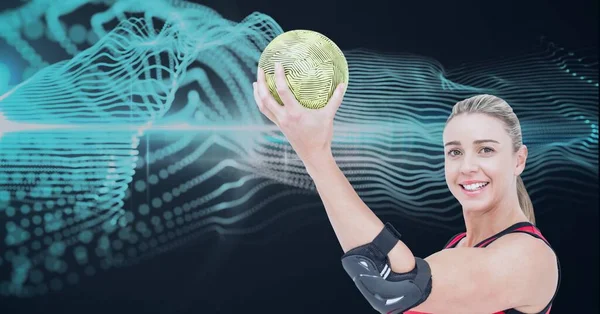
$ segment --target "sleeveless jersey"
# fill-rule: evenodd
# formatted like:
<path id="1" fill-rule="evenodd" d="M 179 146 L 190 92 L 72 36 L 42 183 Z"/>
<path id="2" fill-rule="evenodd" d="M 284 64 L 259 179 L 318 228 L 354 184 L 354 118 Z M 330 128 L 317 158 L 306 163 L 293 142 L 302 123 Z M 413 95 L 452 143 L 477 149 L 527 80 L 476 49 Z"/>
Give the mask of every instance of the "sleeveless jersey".
<path id="1" fill-rule="evenodd" d="M 545 239 L 539 230 L 535 226 L 528 222 L 519 222 L 496 234 L 486 239 L 475 245 L 475 247 L 484 248 L 499 238 L 507 234 L 520 232 L 528 234 L 545 242 L 549 246 L 550 246 L 549 242 Z M 444 249 L 450 249 L 456 247 L 460 240 L 466 237 L 466 232 L 463 232 L 452 237 L 445 246 Z M 558 264 L 559 275 L 557 288 L 553 297 L 549 304 L 540 312 L 537 314 L 549 314 L 552 306 L 552 303 L 558 291 L 558 287 L 560 284 L 560 265 Z M 514 309 L 508 309 L 492 314 L 526 314 Z M 407 311 L 403 314 L 428 314 L 414 311 Z"/>

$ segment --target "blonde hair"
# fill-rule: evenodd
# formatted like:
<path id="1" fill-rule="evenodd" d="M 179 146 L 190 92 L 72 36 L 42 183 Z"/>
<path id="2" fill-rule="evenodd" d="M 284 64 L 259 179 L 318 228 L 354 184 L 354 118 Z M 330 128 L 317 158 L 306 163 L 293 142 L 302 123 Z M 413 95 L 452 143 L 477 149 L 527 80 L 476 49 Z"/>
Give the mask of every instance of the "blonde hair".
<path id="1" fill-rule="evenodd" d="M 446 123 L 458 115 L 463 114 L 475 113 L 484 114 L 502 121 L 505 126 L 506 131 L 512 140 L 513 147 L 513 151 L 516 152 L 522 147 L 522 135 L 520 123 L 511 106 L 504 100 L 498 97 L 491 95 L 484 94 L 474 96 L 458 102 L 453 107 L 452 112 L 448 118 Z M 533 205 L 525 186 L 521 176 L 517 176 L 517 193 L 520 206 L 526 216 L 531 223 L 535 225 L 535 218 Z"/>

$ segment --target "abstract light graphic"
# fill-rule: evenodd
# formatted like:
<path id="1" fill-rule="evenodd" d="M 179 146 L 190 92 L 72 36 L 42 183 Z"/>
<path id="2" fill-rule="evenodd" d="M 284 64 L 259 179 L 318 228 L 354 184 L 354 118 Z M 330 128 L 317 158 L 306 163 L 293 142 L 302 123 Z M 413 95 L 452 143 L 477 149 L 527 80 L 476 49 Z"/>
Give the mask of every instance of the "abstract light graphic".
<path id="1" fill-rule="evenodd" d="M 3 93 L 8 87 L 10 79 L 10 71 L 7 66 L 2 63 L 0 63 L 0 93 Z"/>
<path id="2" fill-rule="evenodd" d="M 257 233 L 276 224 L 295 228 L 301 223 L 290 218 L 297 213 L 318 210 L 321 206 L 310 177 L 281 133 L 264 119 L 254 104 L 251 86 L 261 51 L 283 29 L 267 15 L 255 13 L 240 22 L 228 21 L 209 8 L 184 1 L 29 1 L 21 7 L 0 13 L 0 40 L 19 53 L 27 65 L 18 73 L 8 73 L 20 82 L 0 96 L 0 295 L 32 296 L 60 290 L 98 272 L 134 264 L 213 233 L 228 237 Z M 529 161 L 523 177 L 535 205 L 544 204 L 538 213 L 548 210 L 554 197 L 571 197 L 576 204 L 581 196 L 597 188 L 598 110 L 597 62 L 592 51 L 572 53 L 552 43 L 542 42 L 538 51 L 499 60 L 479 61 L 448 69 L 435 60 L 411 54 L 387 55 L 363 49 L 344 51 L 350 70 L 350 82 L 345 99 L 336 116 L 333 148 L 337 162 L 365 202 L 378 213 L 404 216 L 443 228 L 460 219 L 460 209 L 445 186 L 441 133 L 453 103 L 478 93 L 492 93 L 509 101 L 521 120 L 525 143 L 529 148 Z M 84 16 L 89 3 L 104 10 L 90 12 L 88 21 L 67 22 L 72 15 Z M 40 41 L 64 53 L 58 57 L 32 43 Z M 0 64 L 0 92 L 5 76 Z"/>

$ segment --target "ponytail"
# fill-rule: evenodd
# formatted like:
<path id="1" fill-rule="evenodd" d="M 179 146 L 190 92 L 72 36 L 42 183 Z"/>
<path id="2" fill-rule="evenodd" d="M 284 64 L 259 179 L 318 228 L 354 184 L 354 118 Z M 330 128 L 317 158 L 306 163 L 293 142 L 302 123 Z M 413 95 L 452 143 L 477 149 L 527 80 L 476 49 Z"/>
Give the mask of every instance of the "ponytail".
<path id="1" fill-rule="evenodd" d="M 518 200 L 521 208 L 528 219 L 531 223 L 535 225 L 535 218 L 533 205 L 531 200 L 529 196 L 521 176 L 517 176 L 517 190 Z"/>

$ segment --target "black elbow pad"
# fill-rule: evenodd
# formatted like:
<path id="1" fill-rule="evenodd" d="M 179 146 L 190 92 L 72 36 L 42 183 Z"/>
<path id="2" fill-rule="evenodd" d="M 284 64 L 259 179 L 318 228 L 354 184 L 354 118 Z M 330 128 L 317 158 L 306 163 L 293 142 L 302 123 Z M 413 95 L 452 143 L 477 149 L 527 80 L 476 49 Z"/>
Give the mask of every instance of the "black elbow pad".
<path id="1" fill-rule="evenodd" d="M 354 282 L 359 290 L 375 310 L 385 314 L 400 314 L 424 302 L 430 294 L 432 282 L 430 267 L 426 261 L 415 257 L 416 265 L 412 271 L 405 273 L 396 273 L 391 270 L 387 254 L 398 242 L 400 235 L 389 222 L 371 243 L 349 250 L 342 258 L 342 265 Z"/>

